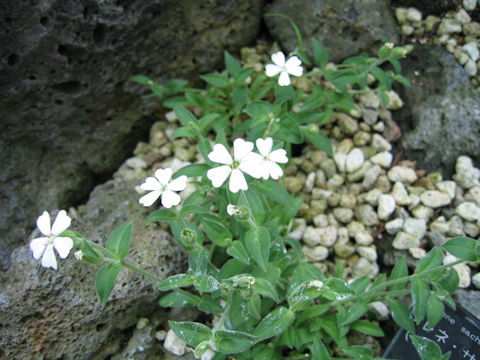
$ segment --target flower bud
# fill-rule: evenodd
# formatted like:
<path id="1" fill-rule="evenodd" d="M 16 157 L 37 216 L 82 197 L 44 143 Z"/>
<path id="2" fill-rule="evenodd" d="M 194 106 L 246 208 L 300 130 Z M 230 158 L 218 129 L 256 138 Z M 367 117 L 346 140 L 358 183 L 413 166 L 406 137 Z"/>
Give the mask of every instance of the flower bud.
<path id="1" fill-rule="evenodd" d="M 380 48 L 379 53 L 379 58 L 383 59 L 387 58 L 390 54 L 394 46 L 394 44 L 392 43 L 386 43 Z"/>
<path id="2" fill-rule="evenodd" d="M 186 246 L 191 246 L 195 244 L 197 239 L 197 235 L 195 231 L 191 229 L 187 228 L 184 228 L 181 232 L 181 239 L 182 243 Z"/>
<path id="3" fill-rule="evenodd" d="M 310 124 L 309 126 L 308 124 L 307 130 L 310 134 L 314 135 L 318 133 L 319 131 L 319 129 L 317 125 L 315 124 Z"/>

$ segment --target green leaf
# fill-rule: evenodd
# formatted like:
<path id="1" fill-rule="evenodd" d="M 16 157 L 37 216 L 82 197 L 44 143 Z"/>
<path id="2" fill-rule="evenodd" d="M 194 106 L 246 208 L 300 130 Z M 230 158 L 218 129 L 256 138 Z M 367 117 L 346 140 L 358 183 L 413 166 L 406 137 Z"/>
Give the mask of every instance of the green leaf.
<path id="1" fill-rule="evenodd" d="M 288 114 L 281 117 L 279 122 L 274 123 L 272 132 L 274 133 L 275 137 L 281 140 L 292 143 L 299 143 L 303 142 L 303 137 L 302 132 L 296 121 L 294 117 Z"/>
<path id="2" fill-rule="evenodd" d="M 188 81 L 181 79 L 171 79 L 167 82 L 166 89 L 168 94 L 171 95 L 176 94 L 182 92 L 187 85 L 188 85 Z"/>
<path id="3" fill-rule="evenodd" d="M 204 274 L 200 274 L 195 277 L 193 281 L 193 284 L 198 291 L 202 293 L 207 293 L 215 291 L 219 289 L 220 289 L 220 283 L 212 276 Z"/>
<path id="4" fill-rule="evenodd" d="M 459 284 L 459 277 L 457 272 L 454 268 L 450 268 L 446 274 L 436 281 L 435 280 L 435 284 L 444 290 L 451 294 L 456 291 L 457 288 Z"/>
<path id="5" fill-rule="evenodd" d="M 199 310 L 204 312 L 216 314 L 221 314 L 224 310 L 222 306 L 215 300 L 210 296 L 206 295 L 203 295 L 201 299 L 199 304 L 198 307 Z"/>
<path id="6" fill-rule="evenodd" d="M 174 107 L 174 111 L 182 125 L 188 128 L 190 123 L 197 125 L 198 122 L 195 116 L 188 110 L 183 106 L 182 105 L 178 105 Z"/>
<path id="7" fill-rule="evenodd" d="M 192 138 L 196 138 L 197 135 L 195 131 L 192 130 L 192 128 L 186 127 L 179 127 L 181 128 L 177 128 L 172 134 L 172 137 L 175 138 L 180 138 L 184 137 L 187 138 L 191 137 Z"/>
<path id="8" fill-rule="evenodd" d="M 185 217 L 186 215 L 193 214 L 209 214 L 209 210 L 204 207 L 197 205 L 189 205 L 185 206 L 185 204 L 180 211 L 179 214 L 180 217 Z"/>
<path id="9" fill-rule="evenodd" d="M 295 314 L 290 310 L 284 307 L 279 307 L 274 310 L 265 316 L 254 331 L 253 334 L 261 340 L 263 340 L 279 335 L 285 331 L 293 322 L 295 318 Z"/>
<path id="10" fill-rule="evenodd" d="M 162 99 L 163 99 L 165 91 L 165 89 L 158 84 L 157 83 L 153 83 L 152 85 L 151 83 L 151 89 L 153 93 Z"/>
<path id="11" fill-rule="evenodd" d="M 351 346 L 349 347 L 344 349 L 344 350 L 346 354 L 351 356 L 356 359 L 361 360 L 368 360 L 372 359 L 373 351 L 372 349 L 361 346 Z"/>
<path id="12" fill-rule="evenodd" d="M 253 287 L 256 292 L 263 296 L 271 298 L 273 300 L 278 303 L 279 301 L 279 297 L 275 288 L 268 280 L 261 278 L 256 278 L 256 281 Z"/>
<path id="13" fill-rule="evenodd" d="M 420 278 L 414 277 L 411 281 L 411 289 L 412 301 L 414 310 L 415 318 L 417 325 L 423 320 L 426 314 L 427 308 L 428 303 L 430 295 L 430 288 L 427 282 Z"/>
<path id="14" fill-rule="evenodd" d="M 145 76 L 141 75 L 137 75 L 130 78 L 130 81 L 146 85 L 150 85 L 153 83 L 151 79 Z"/>
<path id="15" fill-rule="evenodd" d="M 191 164 L 185 166 L 180 169 L 174 174 L 173 178 L 177 178 L 183 175 L 185 175 L 188 177 L 195 177 L 202 176 L 206 175 L 206 173 L 210 168 L 208 165 L 204 164 Z"/>
<path id="16" fill-rule="evenodd" d="M 240 87 L 235 87 L 235 88 L 232 93 L 232 98 L 234 103 L 234 107 L 237 112 L 240 113 L 243 109 L 247 102 L 248 98 L 248 91 L 246 87 L 247 86 L 238 86 Z"/>
<path id="17" fill-rule="evenodd" d="M 197 296 L 183 290 L 179 289 L 175 289 L 173 292 L 163 297 L 159 301 L 159 305 L 165 307 L 190 307 L 197 306 L 200 302 L 200 297 Z"/>
<path id="18" fill-rule="evenodd" d="M 256 343 L 257 339 L 256 337 L 248 333 L 238 331 L 228 330 L 219 330 L 215 332 L 214 337 L 215 346 L 218 351 L 224 354 L 233 354 L 240 353 L 247 350 L 251 347 Z"/>
<path id="19" fill-rule="evenodd" d="M 323 70 L 328 62 L 328 52 L 327 52 L 325 47 L 319 42 L 317 40 L 313 39 L 312 43 L 313 47 L 314 58 L 317 65 L 320 69 L 321 70 Z"/>
<path id="20" fill-rule="evenodd" d="M 176 288 L 189 286 L 193 284 L 193 280 L 191 276 L 187 274 L 178 274 L 169 277 L 163 280 L 159 283 L 158 288 L 161 291 L 167 291 Z"/>
<path id="21" fill-rule="evenodd" d="M 270 103 L 263 101 L 254 101 L 249 103 L 245 110 L 249 116 L 250 115 L 253 118 L 265 118 L 266 121 L 268 121 L 269 116 L 272 112 L 272 106 Z"/>
<path id="22" fill-rule="evenodd" d="M 296 320 L 297 324 L 301 324 L 304 321 L 308 319 L 317 318 L 324 314 L 325 313 L 331 308 L 331 304 L 318 304 L 312 306 L 306 310 L 299 314 L 297 314 Z"/>
<path id="23" fill-rule="evenodd" d="M 236 259 L 230 259 L 222 266 L 218 279 L 225 279 L 230 278 L 237 274 L 240 274 L 245 272 L 246 266 L 245 264 Z"/>
<path id="24" fill-rule="evenodd" d="M 316 338 L 313 341 L 311 351 L 311 356 L 312 360 L 330 360 L 331 358 L 327 348 L 320 339 Z"/>
<path id="25" fill-rule="evenodd" d="M 419 355 L 421 360 L 442 359 L 442 353 L 440 348 L 436 342 L 427 338 L 415 335 L 410 335 L 410 338 Z"/>
<path id="26" fill-rule="evenodd" d="M 175 332 L 175 334 L 188 344 L 195 347 L 203 341 L 207 341 L 211 339 L 213 334 L 211 329 L 207 326 L 203 324 L 195 322 L 185 321 L 183 322 L 169 321 L 170 328 Z"/>
<path id="27" fill-rule="evenodd" d="M 242 71 L 242 67 L 240 63 L 228 52 L 224 50 L 224 58 L 227 71 L 232 75 L 232 77 L 236 78 L 238 74 Z"/>
<path id="28" fill-rule="evenodd" d="M 403 255 L 401 259 L 397 262 L 392 270 L 390 277 L 390 280 L 395 280 L 408 276 L 408 269 L 405 255 Z M 399 290 L 404 289 L 405 285 L 407 282 L 407 280 L 389 286 L 390 290 L 394 291 L 395 290 Z"/>
<path id="29" fill-rule="evenodd" d="M 211 113 L 206 115 L 199 119 L 199 128 L 201 133 L 205 135 L 211 129 L 212 125 L 216 123 L 217 119 L 219 119 L 220 115 L 221 114 L 215 113 Z"/>
<path id="30" fill-rule="evenodd" d="M 476 240 L 469 238 L 460 237 L 456 237 L 449 240 L 442 246 L 443 248 L 453 255 L 463 260 L 468 261 L 476 261 L 477 257 L 475 253 Z"/>
<path id="31" fill-rule="evenodd" d="M 428 302 L 427 307 L 427 316 L 428 324 L 429 328 L 432 328 L 436 326 L 441 319 L 444 313 L 444 306 L 443 302 L 438 299 L 437 297 L 432 294 Z"/>
<path id="32" fill-rule="evenodd" d="M 192 251 L 189 256 L 189 271 L 195 276 L 207 273 L 208 264 L 209 262 L 209 258 L 208 251 L 204 248 L 197 248 Z"/>
<path id="33" fill-rule="evenodd" d="M 358 300 L 349 308 L 346 316 L 343 320 L 341 324 L 343 326 L 347 325 L 357 320 L 367 312 L 368 308 L 367 304 L 363 301 L 362 300 Z"/>
<path id="34" fill-rule="evenodd" d="M 261 313 L 260 315 L 261 309 L 261 299 L 259 295 L 255 294 L 247 300 L 247 309 L 250 315 L 256 320 L 260 320 L 261 318 Z"/>
<path id="35" fill-rule="evenodd" d="M 270 235 L 267 229 L 263 227 L 257 227 L 248 231 L 245 236 L 245 245 L 251 256 L 255 261 L 262 269 L 263 271 L 267 271 L 269 256 L 271 242 Z"/>
<path id="36" fill-rule="evenodd" d="M 351 283 L 349 284 L 351 289 L 355 292 L 356 295 L 359 295 L 363 293 L 367 288 L 370 283 L 370 278 L 366 276 L 361 276 L 363 277 L 358 278 Z"/>
<path id="37" fill-rule="evenodd" d="M 271 181 L 263 181 L 255 184 L 256 188 L 263 194 L 269 198 L 277 202 L 290 207 L 294 205 L 293 199 L 291 195 L 282 187 L 275 182 Z"/>
<path id="38" fill-rule="evenodd" d="M 100 269 L 97 275 L 96 280 L 96 289 L 100 299 L 101 305 L 104 307 L 108 299 L 114 286 L 115 280 L 119 273 L 122 268 L 121 264 L 114 264 L 112 263 Z"/>
<path id="39" fill-rule="evenodd" d="M 233 237 L 229 229 L 219 221 L 214 220 L 209 218 L 204 218 L 202 222 L 206 233 L 209 239 L 217 245 L 223 247 L 228 246 L 231 242 Z"/>
<path id="40" fill-rule="evenodd" d="M 236 240 L 232 242 L 232 244 L 227 248 L 226 252 L 231 256 L 237 259 L 243 263 L 247 265 L 250 265 L 250 259 L 247 251 L 243 244 L 240 241 Z"/>
<path id="41" fill-rule="evenodd" d="M 212 86 L 224 89 L 228 89 L 230 85 L 229 80 L 224 76 L 220 74 L 208 74 L 204 75 L 201 75 L 200 78 Z"/>
<path id="42" fill-rule="evenodd" d="M 380 327 L 373 323 L 367 320 L 357 320 L 350 325 L 351 328 L 362 333 L 373 336 L 377 337 L 381 337 L 385 336 L 383 331 Z"/>
<path id="43" fill-rule="evenodd" d="M 93 247 L 90 244 L 86 239 L 83 239 L 81 248 L 82 254 L 82 261 L 84 261 L 91 264 L 98 264 L 104 261 L 104 257 L 102 253 L 98 251 Z"/>
<path id="44" fill-rule="evenodd" d="M 198 145 L 197 145 L 202 156 L 207 164 L 212 165 L 213 165 L 213 163 L 208 157 L 208 155 L 211 151 L 212 153 L 212 147 L 210 142 L 208 138 L 206 138 L 198 142 Z"/>
<path id="45" fill-rule="evenodd" d="M 261 225 L 264 221 L 266 213 L 263 204 L 262 200 L 260 196 L 256 190 L 250 187 L 247 191 L 243 191 L 247 200 L 248 204 L 245 204 L 245 201 L 243 197 L 240 197 L 240 202 L 236 205 L 248 205 L 252 212 L 253 219 L 257 225 Z"/>
<path id="46" fill-rule="evenodd" d="M 241 86 L 245 84 L 248 77 L 252 74 L 255 69 L 253 68 L 245 68 L 247 69 L 242 69 L 242 70 L 235 79 L 235 86 Z"/>
<path id="47" fill-rule="evenodd" d="M 150 214 L 147 218 L 145 223 L 147 224 L 153 221 L 171 221 L 177 219 L 177 215 L 175 211 L 171 209 L 162 208 L 162 209 L 157 210 Z"/>
<path id="48" fill-rule="evenodd" d="M 109 237 L 106 245 L 107 249 L 114 253 L 120 260 L 125 257 L 129 249 L 132 231 L 132 222 L 130 221 L 115 229 Z"/>
<path id="49" fill-rule="evenodd" d="M 415 274 L 418 274 L 423 272 L 423 271 L 431 269 L 441 265 L 442 264 L 443 256 L 442 250 L 438 247 L 435 247 L 427 253 L 419 262 L 416 269 L 415 270 Z"/>
<path id="50" fill-rule="evenodd" d="M 399 326 L 411 333 L 415 333 L 415 327 L 414 323 L 410 317 L 410 312 L 407 306 L 403 303 L 397 300 L 393 299 L 389 299 L 389 305 L 393 319 Z"/>
<path id="51" fill-rule="evenodd" d="M 341 300 L 346 299 L 352 296 L 354 292 L 348 285 L 344 280 L 336 278 L 330 278 L 326 280 L 325 279 L 322 291 L 322 296 L 330 300 Z"/>
<path id="52" fill-rule="evenodd" d="M 302 127 L 302 131 L 305 137 L 316 147 L 320 150 L 325 152 L 331 157 L 333 157 L 333 150 L 329 139 L 320 131 L 316 133 L 312 133 L 306 129 Z"/>

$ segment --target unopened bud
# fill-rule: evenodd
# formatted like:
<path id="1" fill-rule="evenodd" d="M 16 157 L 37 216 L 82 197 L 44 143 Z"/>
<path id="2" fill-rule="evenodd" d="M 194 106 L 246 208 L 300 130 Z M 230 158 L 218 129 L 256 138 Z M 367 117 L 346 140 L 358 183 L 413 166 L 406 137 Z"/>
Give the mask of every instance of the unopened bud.
<path id="1" fill-rule="evenodd" d="M 83 258 L 83 252 L 80 250 L 79 250 L 75 252 L 74 255 L 77 260 L 81 261 Z"/>
<path id="2" fill-rule="evenodd" d="M 191 246 L 195 244 L 197 237 L 197 235 L 195 231 L 188 228 L 184 228 L 181 232 L 181 240 L 185 246 Z"/>
<path id="3" fill-rule="evenodd" d="M 314 124 L 310 124 L 309 126 L 308 124 L 307 130 L 310 134 L 314 134 L 313 135 L 318 133 L 319 131 L 319 130 L 318 126 Z"/>

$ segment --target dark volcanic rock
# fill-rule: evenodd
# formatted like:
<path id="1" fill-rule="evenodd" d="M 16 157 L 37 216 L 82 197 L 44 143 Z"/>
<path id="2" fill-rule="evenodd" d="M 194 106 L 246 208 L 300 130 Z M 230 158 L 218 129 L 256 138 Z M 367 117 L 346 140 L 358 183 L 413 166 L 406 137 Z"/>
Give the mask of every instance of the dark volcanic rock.
<path id="1" fill-rule="evenodd" d="M 441 48 L 423 45 L 416 45 L 414 50 L 402 63 L 403 74 L 412 82 L 412 87 L 400 87 L 396 90 L 407 105 L 393 115 L 395 120 L 402 129 L 403 135 L 399 143 L 405 150 L 405 158 L 417 161 L 417 168 L 423 168 L 429 172 L 440 170 L 445 176 L 449 177 L 453 174 L 456 158 L 461 155 L 469 155 L 478 163 L 480 156 L 478 149 L 480 148 L 480 97 L 470 82 L 462 66 L 457 63 L 453 55 Z"/>
<path id="2" fill-rule="evenodd" d="M 338 61 L 368 51 L 374 51 L 387 40 L 397 43 L 398 37 L 395 21 L 392 14 L 389 1 L 385 0 L 362 1 L 356 0 L 275 0 L 268 8 L 266 13 L 279 13 L 289 16 L 299 28 L 306 46 L 310 49 L 312 38 L 319 41 L 326 47 L 331 61 Z M 286 19 L 274 16 L 265 18 L 268 27 L 271 34 L 287 51 L 291 52 L 299 45 L 294 31 Z"/>
<path id="3" fill-rule="evenodd" d="M 0 358 L 17 359 L 105 359 L 120 352 L 128 339 L 128 329 L 134 327 L 139 316 L 148 316 L 155 310 L 159 293 L 153 281 L 125 269 L 120 272 L 110 298 L 103 309 L 95 293 L 95 278 L 98 267 L 74 260 L 73 249 L 67 259 L 62 260 L 57 257 L 58 271 L 42 268 L 39 261 L 34 260 L 28 245 L 15 249 L 12 254 L 12 266 L 0 279 Z M 152 226 L 144 227 L 144 221 L 149 211 L 138 204 L 138 195 L 134 189 L 136 182 L 116 179 L 95 188 L 86 207 L 85 216 L 73 219 L 71 228 L 79 231 L 87 238 L 104 244 L 109 234 L 127 220 L 133 220 L 133 233 L 130 250 L 125 261 L 163 278 L 183 271 L 186 264 L 184 253 L 173 241 L 168 234 Z M 37 237 L 40 233 L 36 230 L 29 239 Z"/>
<path id="4" fill-rule="evenodd" d="M 456 0 L 434 0 L 436 1 L 428 0 L 392 0 L 392 6 L 401 7 L 414 7 L 423 12 L 424 15 L 437 15 L 450 10 L 455 10 L 458 6 L 460 1 Z"/>
<path id="5" fill-rule="evenodd" d="M 95 184 L 107 178 L 131 152 L 136 143 L 147 136 L 149 128 L 153 121 L 151 114 L 155 104 L 141 101 L 139 87 L 127 83 L 130 77 L 137 74 L 145 74 L 161 82 L 173 77 L 195 78 L 198 74 L 211 71 L 222 62 L 224 48 L 234 52 L 241 46 L 250 43 L 258 36 L 263 0 L 216 0 L 207 2 L 186 0 L 58 0 L 32 1 L 20 0 L 0 3 L 0 49 L 0 110 L 2 114 L 0 125 L 0 209 L 0 269 L 7 269 L 10 263 L 9 255 L 13 248 L 23 243 L 33 227 L 35 219 L 44 209 L 63 208 L 84 201 Z"/>

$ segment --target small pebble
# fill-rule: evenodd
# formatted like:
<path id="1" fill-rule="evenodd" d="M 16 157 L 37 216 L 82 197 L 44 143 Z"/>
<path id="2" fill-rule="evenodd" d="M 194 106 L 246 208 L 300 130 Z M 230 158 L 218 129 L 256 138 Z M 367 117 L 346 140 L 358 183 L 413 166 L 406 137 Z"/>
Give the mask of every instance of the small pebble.
<path id="1" fill-rule="evenodd" d="M 179 337 L 175 334 L 173 330 L 170 329 L 167 333 L 165 340 L 163 345 L 165 349 L 166 350 L 174 355 L 179 356 L 181 356 L 185 354 L 186 350 L 186 343 Z"/>

